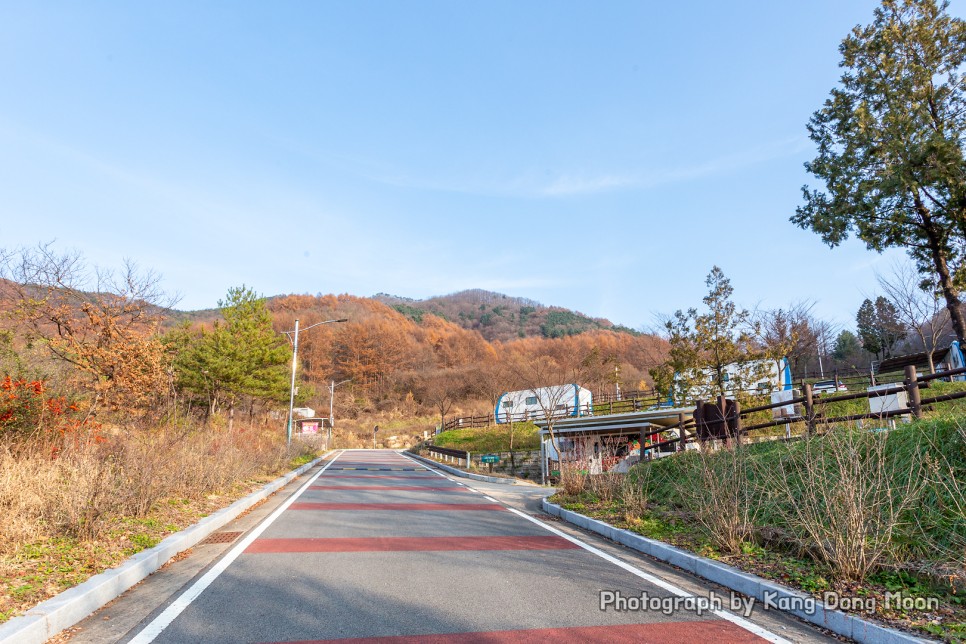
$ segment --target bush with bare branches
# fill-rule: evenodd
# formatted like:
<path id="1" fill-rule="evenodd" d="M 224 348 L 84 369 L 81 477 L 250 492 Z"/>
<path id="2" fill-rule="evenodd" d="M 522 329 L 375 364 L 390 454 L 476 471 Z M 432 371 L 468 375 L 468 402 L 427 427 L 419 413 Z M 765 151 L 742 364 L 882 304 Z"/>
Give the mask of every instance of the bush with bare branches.
<path id="1" fill-rule="evenodd" d="M 716 547 L 727 553 L 741 552 L 742 545 L 753 539 L 754 526 L 760 510 L 759 497 L 749 484 L 749 473 L 750 461 L 747 448 L 738 443 L 718 450 L 712 450 L 712 442 L 706 442 L 701 450 L 687 455 L 692 472 L 691 479 L 697 484 L 683 487 L 680 491 L 686 507 Z"/>
<path id="2" fill-rule="evenodd" d="M 908 458 L 894 459 L 887 448 L 891 435 L 852 428 L 838 428 L 824 435 L 807 438 L 796 444 L 789 444 L 780 465 L 769 469 L 768 486 L 782 499 L 773 506 L 782 522 L 817 559 L 826 563 L 838 578 L 851 581 L 862 579 L 896 554 L 894 538 L 909 519 L 908 513 L 919 502 L 925 485 L 922 450 L 912 450 Z"/>

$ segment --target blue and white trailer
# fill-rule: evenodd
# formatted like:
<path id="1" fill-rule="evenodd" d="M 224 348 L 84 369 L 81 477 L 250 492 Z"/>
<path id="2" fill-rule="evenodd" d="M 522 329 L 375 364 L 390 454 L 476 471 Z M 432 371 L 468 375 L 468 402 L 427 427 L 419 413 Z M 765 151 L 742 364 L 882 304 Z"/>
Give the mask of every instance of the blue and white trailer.
<path id="1" fill-rule="evenodd" d="M 494 412 L 495 423 L 501 424 L 509 422 L 545 418 L 548 414 L 554 417 L 575 417 L 592 415 L 592 391 L 575 384 L 565 384 L 503 393 L 498 399 Z"/>
<path id="2" fill-rule="evenodd" d="M 721 372 L 725 396 L 733 396 L 739 393 L 756 394 L 765 394 L 792 389 L 792 378 L 789 361 L 785 357 L 778 360 L 768 359 L 732 363 L 723 366 Z M 668 404 L 689 404 L 698 399 L 710 400 L 716 397 L 719 393 L 717 372 L 710 367 L 685 373 L 686 377 L 676 373 L 672 399 L 668 399 Z"/>

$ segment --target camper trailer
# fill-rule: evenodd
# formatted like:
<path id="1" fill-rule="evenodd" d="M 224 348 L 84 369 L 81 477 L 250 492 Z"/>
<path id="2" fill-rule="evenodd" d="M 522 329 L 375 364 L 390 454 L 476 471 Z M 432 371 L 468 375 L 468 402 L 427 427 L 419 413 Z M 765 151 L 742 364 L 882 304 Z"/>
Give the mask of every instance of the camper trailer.
<path id="1" fill-rule="evenodd" d="M 723 367 L 722 374 L 726 396 L 732 397 L 738 393 L 765 395 L 775 391 L 791 390 L 792 386 L 792 378 L 789 362 L 785 357 L 778 361 L 770 359 L 731 363 Z M 680 374 L 675 374 L 675 384 L 671 399 L 667 403 L 682 405 L 691 403 L 698 399 L 707 400 L 715 398 L 719 393 L 714 370 L 709 367 L 689 373 L 686 378 Z"/>
<path id="2" fill-rule="evenodd" d="M 526 390 L 507 392 L 501 395 L 497 402 L 494 412 L 495 423 L 501 423 L 544 418 L 549 410 L 554 417 L 572 417 L 592 415 L 592 391 L 575 384 L 566 384 Z"/>

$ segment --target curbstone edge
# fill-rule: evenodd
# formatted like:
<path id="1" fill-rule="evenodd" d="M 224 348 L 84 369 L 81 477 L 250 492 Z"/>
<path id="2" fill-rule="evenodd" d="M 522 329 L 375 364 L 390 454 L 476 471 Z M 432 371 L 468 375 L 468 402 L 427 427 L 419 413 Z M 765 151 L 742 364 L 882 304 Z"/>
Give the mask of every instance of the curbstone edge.
<path id="1" fill-rule="evenodd" d="M 160 568 L 175 555 L 195 545 L 257 503 L 316 465 L 332 452 L 328 453 L 274 480 L 255 492 L 204 518 L 197 523 L 167 537 L 154 547 L 135 554 L 116 567 L 93 576 L 87 580 L 33 607 L 21 616 L 15 617 L 0 625 L 0 644 L 42 644 L 58 633 L 84 619 Z"/>
<path id="2" fill-rule="evenodd" d="M 921 644 L 929 641 L 823 605 L 821 601 L 801 592 L 719 562 L 696 555 L 666 543 L 627 531 L 563 508 L 550 502 L 546 496 L 542 501 L 543 510 L 549 514 L 596 533 L 648 555 L 747 596 L 763 602 L 766 591 L 774 601 L 791 598 L 814 600 L 815 612 L 793 609 L 785 611 L 806 621 L 863 644 Z"/>

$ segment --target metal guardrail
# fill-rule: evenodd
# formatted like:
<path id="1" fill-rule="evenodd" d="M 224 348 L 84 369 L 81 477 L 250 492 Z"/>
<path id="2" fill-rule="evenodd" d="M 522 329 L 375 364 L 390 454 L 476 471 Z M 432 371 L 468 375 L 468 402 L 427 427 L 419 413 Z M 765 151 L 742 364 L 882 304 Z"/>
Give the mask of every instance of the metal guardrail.
<path id="1" fill-rule="evenodd" d="M 466 451 L 458 450 L 431 445 L 427 445 L 425 448 L 427 452 L 442 458 L 444 460 L 448 460 L 457 462 L 462 461 L 464 462 L 464 466 L 468 467 L 471 461 L 471 453 Z"/>

